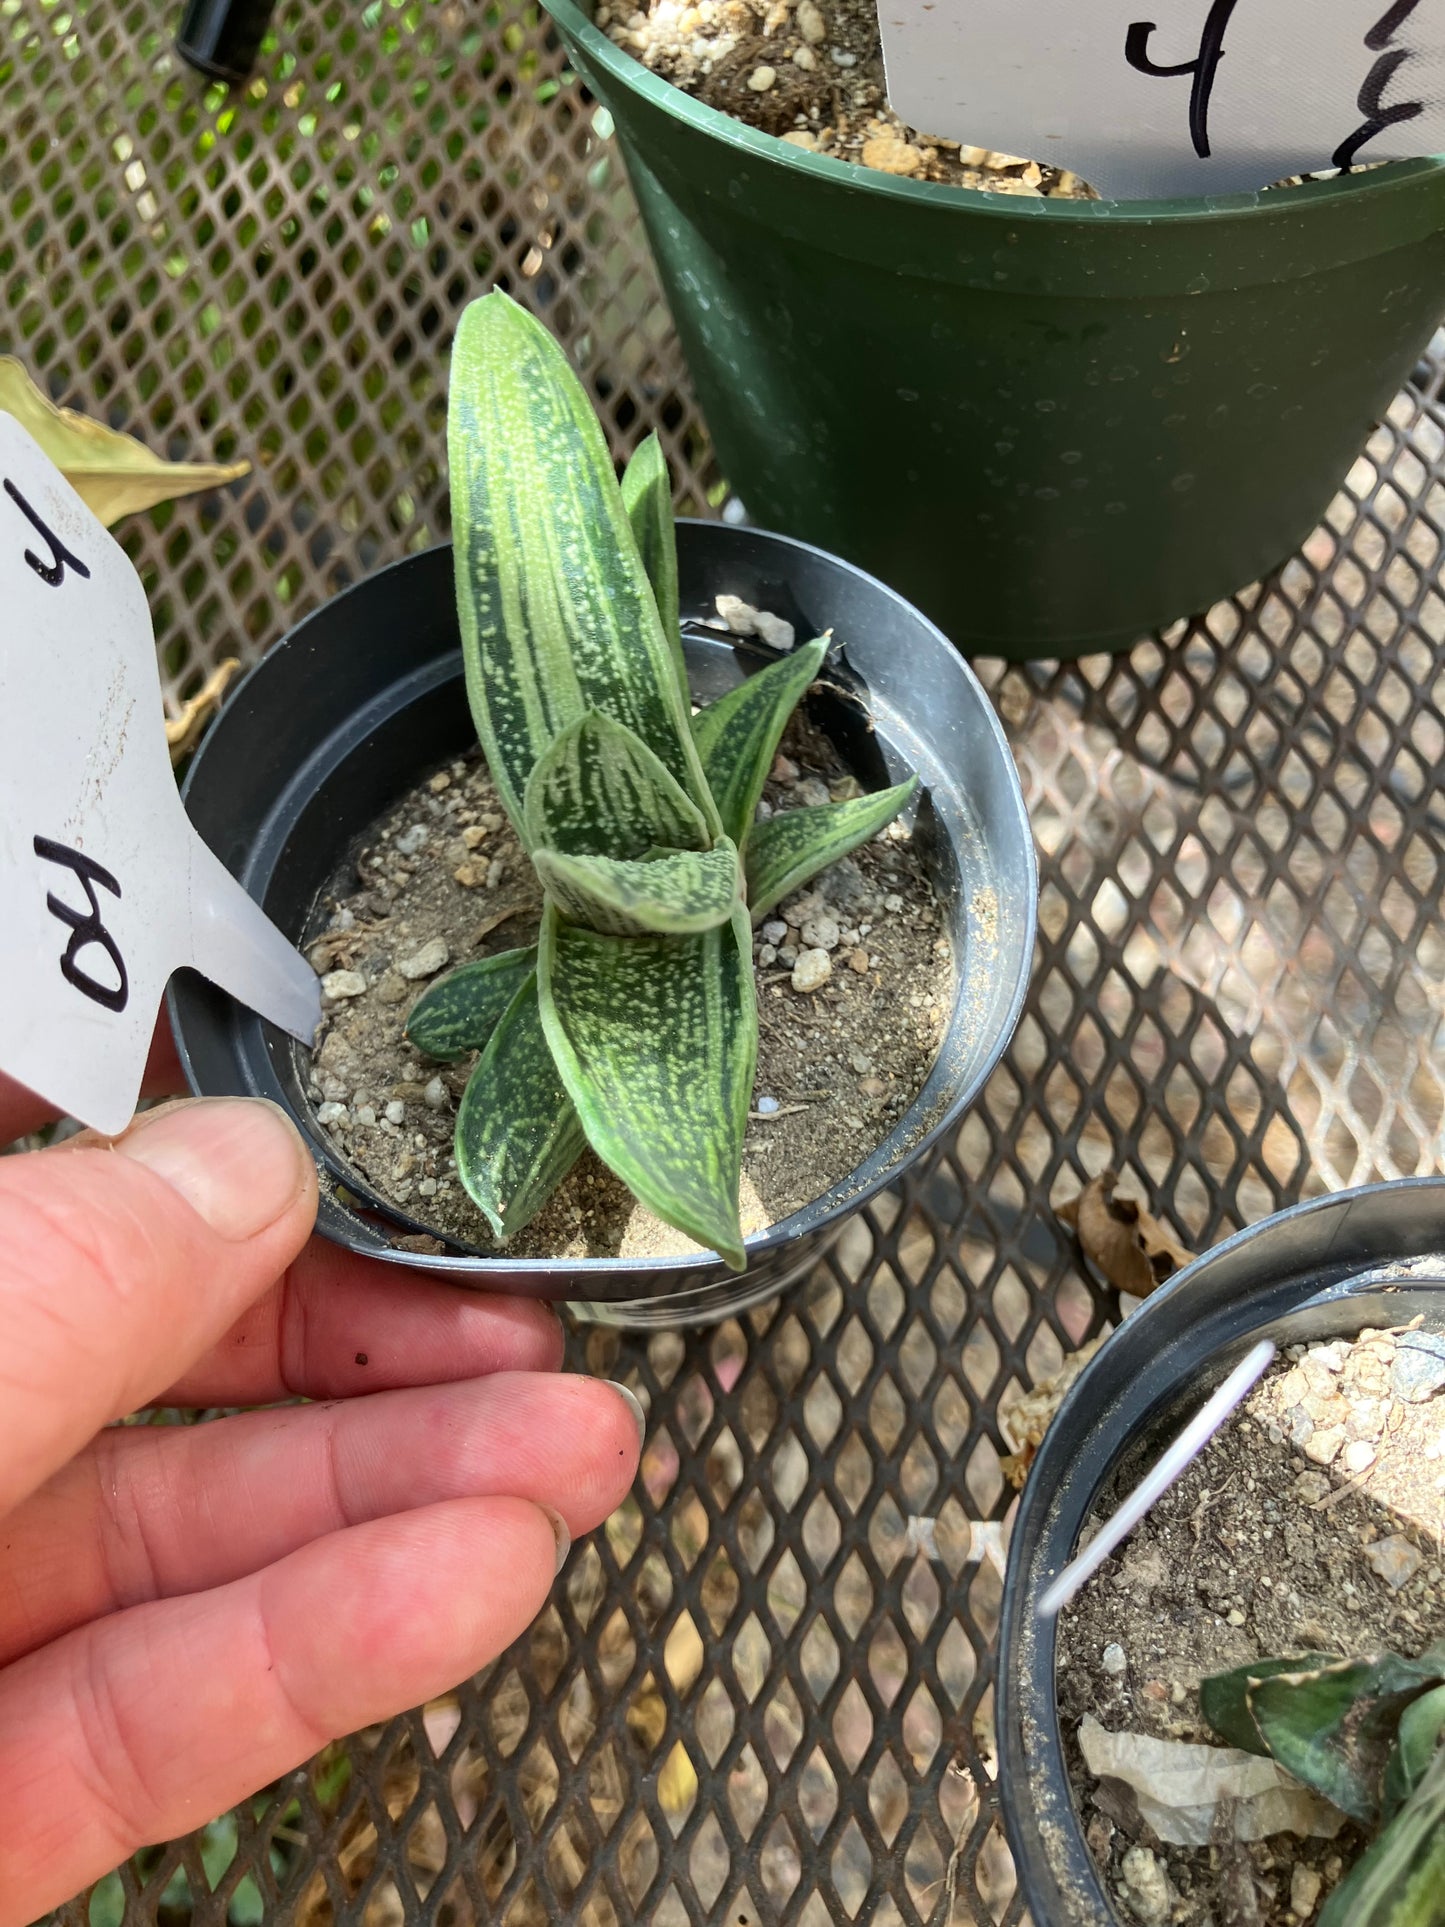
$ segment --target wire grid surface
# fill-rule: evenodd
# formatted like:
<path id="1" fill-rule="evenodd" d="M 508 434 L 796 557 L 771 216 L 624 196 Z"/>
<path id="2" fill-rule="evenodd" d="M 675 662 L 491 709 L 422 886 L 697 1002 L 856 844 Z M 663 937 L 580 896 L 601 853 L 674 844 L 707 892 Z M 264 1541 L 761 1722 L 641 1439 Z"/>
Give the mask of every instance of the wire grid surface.
<path id="1" fill-rule="evenodd" d="M 1441 1168 L 1444 807 L 1432 781 L 1445 749 L 1444 604 L 1435 586 L 1442 532 L 1442 362 L 1429 358 L 1374 435 L 1320 529 L 1277 579 L 1126 655 L 1053 668 L 982 665 L 1018 756 L 1042 858 L 1041 936 L 1034 994 L 1007 1059 L 947 1153 L 853 1223 L 827 1265 L 782 1304 L 692 1337 L 576 1333 L 571 1362 L 635 1384 L 652 1416 L 636 1495 L 571 1561 L 541 1622 L 489 1675 L 436 1704 L 348 1742 L 193 1838 L 147 1854 L 54 1918 L 78 1922 L 617 1923 L 1019 1922 L 1023 1915 L 993 1810 L 990 1666 L 1008 1502 L 997 1411 L 1117 1310 L 1091 1290 L 1052 1208 L 1110 1164 L 1197 1248 L 1312 1191 Z M 367 569 L 445 534 L 444 361 L 457 311 L 495 278 L 544 315 L 586 374 L 619 454 L 659 425 L 685 506 L 724 500 L 612 146 L 532 10 L 460 0 L 283 0 L 254 83 L 234 95 L 174 60 L 169 9 L 86 0 L 0 0 L 0 339 L 53 393 L 176 456 L 250 458 L 247 482 L 134 519 L 122 533 L 150 593 L 169 702 L 182 700 L 224 656 L 252 657 L 292 619 Z"/>

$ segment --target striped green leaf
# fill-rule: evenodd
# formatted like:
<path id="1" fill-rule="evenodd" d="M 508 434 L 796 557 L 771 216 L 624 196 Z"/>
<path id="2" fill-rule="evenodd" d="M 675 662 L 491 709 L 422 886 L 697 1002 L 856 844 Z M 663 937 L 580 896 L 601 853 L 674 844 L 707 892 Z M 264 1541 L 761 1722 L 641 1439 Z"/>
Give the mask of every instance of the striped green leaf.
<path id="1" fill-rule="evenodd" d="M 753 815 L 788 718 L 819 671 L 829 648 L 828 638 L 819 638 L 797 649 L 752 676 L 692 718 L 692 731 L 725 831 L 745 850 L 753 822 Z"/>
<path id="2" fill-rule="evenodd" d="M 1407 1708 L 1401 1717 L 1396 1743 L 1386 1768 L 1384 1784 L 1383 1814 L 1389 1820 L 1411 1796 L 1426 1776 L 1438 1748 L 1445 1740 L 1445 1684 L 1424 1693 Z"/>
<path id="3" fill-rule="evenodd" d="M 692 741 L 687 703 L 599 424 L 563 353 L 540 323 L 498 291 L 471 303 L 461 318 L 452 355 L 448 428 L 457 596 L 469 701 L 493 779 L 515 826 L 524 835 L 523 798 L 531 770 L 556 735 L 590 710 L 602 710 L 640 736 L 698 806 L 711 830 L 718 820 Z"/>
<path id="4" fill-rule="evenodd" d="M 505 951 L 461 967 L 431 985 L 415 1003 L 406 1021 L 406 1036 L 417 1048 L 436 1058 L 451 1059 L 484 1047 L 520 986 L 535 968 L 535 946 Z"/>
<path id="5" fill-rule="evenodd" d="M 878 833 L 905 806 L 917 787 L 916 776 L 893 788 L 838 803 L 784 812 L 754 826 L 745 851 L 749 909 L 755 921 L 811 878 Z"/>
<path id="6" fill-rule="evenodd" d="M 1230 1745 L 1261 1756 L 1269 1750 L 1250 1707 L 1250 1689 L 1261 1681 L 1278 1674 L 1310 1672 L 1337 1663 L 1338 1655 L 1311 1651 L 1290 1657 L 1262 1659 L 1223 1674 L 1205 1677 L 1200 1683 L 1201 1710 L 1212 1729 Z"/>
<path id="7" fill-rule="evenodd" d="M 622 936 L 653 932 L 681 935 L 702 932 L 727 921 L 741 900 L 742 874 L 736 846 L 725 837 L 711 851 L 664 851 L 640 860 L 620 860 L 598 856 L 572 856 L 541 848 L 533 856 L 539 878 L 564 915 L 601 933 Z"/>
<path id="8" fill-rule="evenodd" d="M 537 972 L 529 972 L 496 1026 L 468 1082 L 457 1115 L 454 1143 L 458 1172 L 465 1189 L 485 1215 L 501 1243 L 526 1226 L 546 1202 L 585 1148 L 583 1128 L 558 1074 L 540 1021 Z"/>
<path id="9" fill-rule="evenodd" d="M 742 1146 L 756 1061 L 758 1031 L 748 921 L 741 908 L 725 923 L 699 936 L 612 938 L 565 922 L 550 903 L 544 913 L 538 964 L 542 1021 L 552 1054 L 593 1148 L 651 1211 L 740 1270 L 746 1264 L 737 1202 Z"/>
<path id="10" fill-rule="evenodd" d="M 633 732 L 600 712 L 591 711 L 562 731 L 534 765 L 523 796 L 526 839 L 531 851 L 546 848 L 569 855 L 606 855 L 622 859 L 642 857 L 651 848 L 705 849 L 709 840 L 702 813 L 659 760 Z"/>
<path id="11" fill-rule="evenodd" d="M 1440 1682 L 1439 1666 L 1384 1653 L 1372 1657 L 1340 1661 L 1311 1673 L 1278 1674 L 1250 1688 L 1250 1706 L 1269 1751 L 1280 1765 L 1363 1824 L 1379 1817 L 1385 1766 L 1404 1710 L 1427 1686 Z"/>
<path id="12" fill-rule="evenodd" d="M 655 431 L 640 444 L 627 464 L 621 483 L 622 496 L 637 545 L 654 594 L 663 628 L 673 654 L 675 670 L 684 702 L 688 700 L 688 683 L 680 635 L 677 557 L 670 479 L 660 441 Z"/>
<path id="13" fill-rule="evenodd" d="M 1432 1648 L 1414 1660 L 1387 1651 L 1356 1658 L 1267 1661 L 1207 1680 L 1201 1684 L 1201 1704 L 1210 1723 L 1227 1738 L 1247 1731 L 1237 1703 L 1242 1684 L 1247 1716 L 1267 1752 L 1290 1773 L 1363 1825 L 1377 1821 L 1382 1805 L 1386 1766 L 1403 1715 L 1410 1703 L 1445 1680 L 1445 1649 Z"/>
<path id="14" fill-rule="evenodd" d="M 1445 1927 L 1445 1749 L 1437 1750 L 1425 1776 L 1405 1806 L 1332 1893 L 1319 1917 L 1319 1927 Z"/>

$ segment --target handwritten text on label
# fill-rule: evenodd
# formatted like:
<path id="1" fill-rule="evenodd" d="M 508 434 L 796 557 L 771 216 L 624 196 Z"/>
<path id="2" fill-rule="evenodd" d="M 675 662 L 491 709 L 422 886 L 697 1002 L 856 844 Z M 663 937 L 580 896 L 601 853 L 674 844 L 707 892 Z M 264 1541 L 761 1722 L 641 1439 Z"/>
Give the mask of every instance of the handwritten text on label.
<path id="1" fill-rule="evenodd" d="M 1010 0 L 881 0 L 880 11 L 891 104 L 918 131 L 1073 169 L 1111 198 L 1214 194 L 1262 187 L 1298 175 L 1445 150 L 1445 5 L 1439 0 L 1085 0 L 1047 0 L 1026 11 Z"/>
<path id="2" fill-rule="evenodd" d="M 133 1113 L 162 993 L 174 968 L 191 965 L 273 1021 L 309 1042 L 320 1013 L 316 976 L 191 828 L 176 790 L 167 750 L 152 628 L 141 584 L 123 551 L 15 420 L 0 413 L 0 843 L 0 1069 L 78 1119 L 107 1132 L 122 1129 Z"/>

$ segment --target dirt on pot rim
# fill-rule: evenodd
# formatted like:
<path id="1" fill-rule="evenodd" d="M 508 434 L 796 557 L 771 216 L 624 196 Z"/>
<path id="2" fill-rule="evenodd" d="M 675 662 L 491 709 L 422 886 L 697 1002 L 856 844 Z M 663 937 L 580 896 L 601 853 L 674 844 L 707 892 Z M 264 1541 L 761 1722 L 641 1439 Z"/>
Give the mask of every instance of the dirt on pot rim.
<path id="1" fill-rule="evenodd" d="M 456 1109 L 475 1057 L 447 1064 L 426 1057 L 404 1039 L 406 1013 L 428 985 L 456 965 L 535 940 L 541 892 L 478 752 L 439 766 L 381 816 L 333 875 L 312 919 L 307 952 L 322 979 L 326 1016 L 304 1083 L 319 1130 L 376 1192 L 445 1237 L 511 1258 L 659 1257 L 691 1253 L 699 1247 L 648 1213 L 589 1151 L 532 1225 L 500 1248 L 457 1177 L 452 1146 Z M 924 864 L 905 825 L 896 823 L 785 903 L 753 933 L 761 1026 L 758 1070 L 744 1151 L 741 1199 L 744 1234 L 752 1237 L 808 1203 L 860 1165 L 907 1111 L 927 1078 L 948 1024 L 955 988 L 952 946 Z M 800 715 L 793 720 L 765 791 L 764 808 L 780 810 L 839 799 L 859 791 L 829 740 Z M 992 905 L 971 906 L 980 941 L 988 941 Z"/>
<path id="2" fill-rule="evenodd" d="M 1029 197 L 1095 199 L 1094 189 L 1066 170 L 919 133 L 905 125 L 888 104 L 876 0 L 651 0 L 640 9 L 627 0 L 602 0 L 594 15 L 596 25 L 650 70 L 720 111 L 799 147 L 897 176 Z"/>
<path id="3" fill-rule="evenodd" d="M 1428 1333 L 1365 1331 L 1357 1340 L 1289 1349 L 1225 1429 L 1059 1618 L 1056 1680 L 1068 1771 L 1087 1844 L 1123 1921 L 1194 1927 L 1240 1918 L 1265 1927 L 1297 1927 L 1314 1916 L 1364 1844 L 1364 1834 L 1346 1822 L 1332 1838 L 1280 1833 L 1252 1843 L 1235 1840 L 1227 1813 L 1209 1846 L 1164 1844 L 1139 1813 L 1137 1796 L 1121 1779 L 1096 1779 L 1085 1766 L 1078 1735 L 1089 1716 L 1109 1732 L 1223 1746 L 1201 1715 L 1199 1679 L 1260 1658 L 1313 1650 L 1351 1654 L 1387 1648 L 1413 1657 L 1445 1632 L 1445 1343 Z"/>

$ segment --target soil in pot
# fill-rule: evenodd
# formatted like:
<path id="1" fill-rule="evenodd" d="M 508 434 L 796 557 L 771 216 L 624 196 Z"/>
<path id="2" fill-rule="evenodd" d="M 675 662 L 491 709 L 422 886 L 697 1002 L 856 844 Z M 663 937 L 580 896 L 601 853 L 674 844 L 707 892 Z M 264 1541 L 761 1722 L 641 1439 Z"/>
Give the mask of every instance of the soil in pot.
<path id="1" fill-rule="evenodd" d="M 540 906 L 538 886 L 478 753 L 440 766 L 380 818 L 335 873 L 316 908 L 308 954 L 323 979 L 325 1018 L 307 1086 L 319 1127 L 374 1190 L 448 1238 L 491 1252 L 500 1249 L 457 1177 L 452 1146 L 456 1109 L 474 1057 L 443 1065 L 416 1052 L 403 1035 L 409 1008 L 447 968 L 535 940 Z M 758 1071 L 744 1152 L 741 1202 L 744 1233 L 753 1236 L 815 1198 L 860 1165 L 908 1108 L 925 1081 L 946 1029 L 955 988 L 951 944 L 924 865 L 905 826 L 896 823 L 781 906 L 754 935 L 761 1032 Z M 540 1215 L 505 1247 L 507 1257 L 656 1257 L 694 1252 L 698 1247 L 646 1211 L 589 1151 Z M 857 794 L 857 784 L 828 740 L 800 714 L 792 722 L 765 793 L 766 807 L 779 810 Z M 983 932 L 990 906 L 974 904 L 974 918 Z"/>
<path id="2" fill-rule="evenodd" d="M 1234 1840 L 1225 1814 L 1207 1847 L 1161 1844 L 1123 1781 L 1092 1776 L 1079 1749 L 1079 1726 L 1090 1715 L 1108 1730 L 1222 1746 L 1200 1712 L 1198 1681 L 1258 1658 L 1312 1650 L 1353 1654 L 1386 1648 L 1413 1657 L 1445 1633 L 1445 1361 L 1399 1332 L 1365 1332 L 1357 1341 L 1291 1349 L 1258 1386 L 1242 1410 L 1067 1609 L 1059 1624 L 1057 1683 L 1070 1778 L 1089 1847 L 1124 1921 L 1293 1927 L 1312 1917 L 1365 1843 L 1351 1822 L 1330 1839 L 1283 1833 L 1250 1844 Z"/>
<path id="3" fill-rule="evenodd" d="M 720 111 L 801 147 L 898 176 L 1025 196 L 1095 198 L 1093 189 L 1065 170 L 918 133 L 905 125 L 888 105 L 876 0 L 651 0 L 639 11 L 626 0 L 603 0 L 594 17 L 614 42 L 656 73 Z"/>

